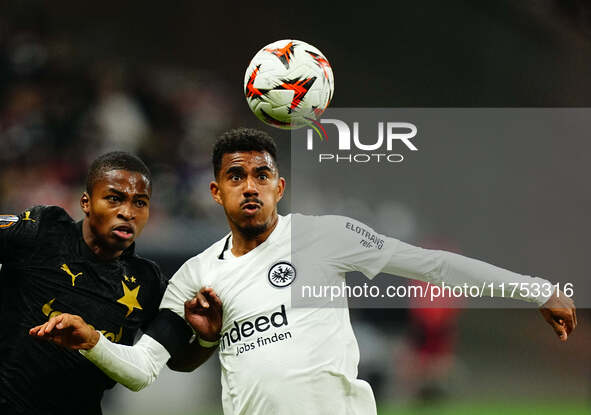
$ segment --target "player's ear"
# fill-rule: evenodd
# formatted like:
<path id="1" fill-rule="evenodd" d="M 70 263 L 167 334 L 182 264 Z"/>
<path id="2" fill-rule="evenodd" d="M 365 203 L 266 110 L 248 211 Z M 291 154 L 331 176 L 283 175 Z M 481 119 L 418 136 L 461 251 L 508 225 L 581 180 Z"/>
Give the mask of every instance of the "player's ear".
<path id="1" fill-rule="evenodd" d="M 88 193 L 84 192 L 80 200 L 80 205 L 82 209 L 86 216 L 88 216 L 90 212 L 90 197 Z"/>
<path id="2" fill-rule="evenodd" d="M 210 192 L 215 202 L 221 205 L 222 205 L 222 202 L 220 193 L 220 189 L 217 182 L 213 180 L 210 184 Z"/>
<path id="3" fill-rule="evenodd" d="M 277 187 L 277 202 L 279 202 L 282 198 L 284 193 L 286 182 L 284 178 L 283 177 L 279 177 Z"/>

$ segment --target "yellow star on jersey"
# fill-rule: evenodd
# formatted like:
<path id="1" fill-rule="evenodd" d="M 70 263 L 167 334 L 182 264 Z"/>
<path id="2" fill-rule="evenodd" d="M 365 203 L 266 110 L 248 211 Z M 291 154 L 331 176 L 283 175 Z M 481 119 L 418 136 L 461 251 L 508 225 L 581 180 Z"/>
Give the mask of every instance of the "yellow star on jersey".
<path id="1" fill-rule="evenodd" d="M 135 283 L 136 281 L 136 279 L 133 275 L 130 279 L 132 283 Z"/>
<path id="2" fill-rule="evenodd" d="M 119 303 L 125 305 L 128 309 L 126 316 L 127 317 L 132 313 L 134 309 L 143 310 L 137 299 L 140 287 L 139 285 L 131 291 L 123 281 L 122 281 L 123 290 L 125 295 L 116 301 Z"/>

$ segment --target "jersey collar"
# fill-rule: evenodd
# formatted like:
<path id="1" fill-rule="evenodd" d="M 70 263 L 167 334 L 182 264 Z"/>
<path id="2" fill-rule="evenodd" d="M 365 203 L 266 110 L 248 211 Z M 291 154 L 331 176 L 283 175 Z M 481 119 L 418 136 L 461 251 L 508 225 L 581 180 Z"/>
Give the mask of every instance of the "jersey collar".
<path id="1" fill-rule="evenodd" d="M 262 246 L 269 244 L 273 244 L 280 236 L 284 227 L 289 223 L 284 216 L 278 214 L 278 221 L 276 226 L 266 240 L 252 250 L 245 254 L 246 255 L 254 250 L 258 249 Z M 218 254 L 218 259 L 223 260 L 228 256 L 224 253 L 231 247 L 232 243 L 231 239 L 232 237 L 232 233 L 229 233 L 225 239 L 225 242 L 221 251 L 219 255 Z"/>

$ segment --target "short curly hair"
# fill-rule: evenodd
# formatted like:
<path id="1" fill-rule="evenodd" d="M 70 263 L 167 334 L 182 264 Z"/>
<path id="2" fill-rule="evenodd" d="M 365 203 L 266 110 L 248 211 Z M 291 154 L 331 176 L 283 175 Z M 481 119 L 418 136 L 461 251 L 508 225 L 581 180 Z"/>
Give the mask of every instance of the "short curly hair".
<path id="1" fill-rule="evenodd" d="M 244 151 L 267 152 L 272 158 L 276 166 L 278 166 L 277 159 L 277 147 L 275 142 L 271 136 L 264 131 L 248 128 L 237 128 L 228 131 L 221 135 L 214 145 L 212 155 L 213 173 L 216 178 L 220 172 L 222 159 L 224 154 Z"/>
<path id="2" fill-rule="evenodd" d="M 86 186 L 87 193 L 90 195 L 95 185 L 103 176 L 107 172 L 114 170 L 123 170 L 140 173 L 141 174 L 148 179 L 150 192 L 152 185 L 152 177 L 149 169 L 142 160 L 138 157 L 129 153 L 120 151 L 114 151 L 102 155 L 93 161 L 90 167 L 87 175 Z"/>

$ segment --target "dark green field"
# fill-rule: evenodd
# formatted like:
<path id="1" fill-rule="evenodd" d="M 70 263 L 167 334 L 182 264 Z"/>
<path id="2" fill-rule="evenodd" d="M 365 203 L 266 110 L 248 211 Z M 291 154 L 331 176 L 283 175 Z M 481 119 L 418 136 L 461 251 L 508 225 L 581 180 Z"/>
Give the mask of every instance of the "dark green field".
<path id="1" fill-rule="evenodd" d="M 378 412 L 379 415 L 485 415 L 524 415 L 528 414 L 541 415 L 574 415 L 591 414 L 591 404 L 584 402 L 580 402 L 559 404 L 554 401 L 551 403 L 531 402 L 527 403 L 501 403 L 497 402 L 489 403 L 480 402 L 455 404 L 451 403 L 445 405 L 429 407 L 428 406 L 418 407 L 382 407 Z"/>

